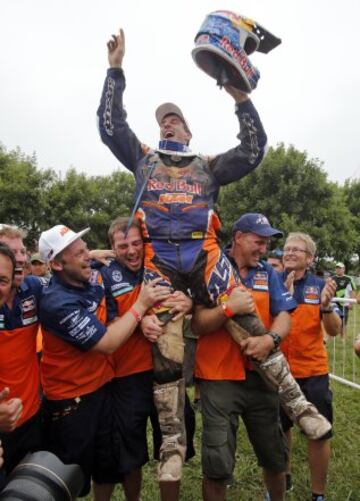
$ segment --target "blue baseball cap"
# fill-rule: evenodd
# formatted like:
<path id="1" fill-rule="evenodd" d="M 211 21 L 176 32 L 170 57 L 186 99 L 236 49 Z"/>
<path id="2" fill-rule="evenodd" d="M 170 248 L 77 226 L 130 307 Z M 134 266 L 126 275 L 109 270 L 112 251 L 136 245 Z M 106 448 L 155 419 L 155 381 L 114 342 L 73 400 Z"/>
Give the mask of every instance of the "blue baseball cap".
<path id="1" fill-rule="evenodd" d="M 246 213 L 239 218 L 235 223 L 232 230 L 234 235 L 237 231 L 244 233 L 254 233 L 257 235 L 265 237 L 274 237 L 279 238 L 283 236 L 283 234 L 280 230 L 273 228 L 270 224 L 269 220 L 263 215 L 259 213 Z"/>

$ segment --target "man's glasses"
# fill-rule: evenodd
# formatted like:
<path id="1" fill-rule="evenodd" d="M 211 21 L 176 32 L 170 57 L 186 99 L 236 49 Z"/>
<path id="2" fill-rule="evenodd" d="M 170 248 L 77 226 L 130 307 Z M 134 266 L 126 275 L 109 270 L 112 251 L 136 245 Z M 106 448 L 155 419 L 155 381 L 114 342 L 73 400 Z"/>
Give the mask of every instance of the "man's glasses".
<path id="1" fill-rule="evenodd" d="M 306 250 L 295 247 L 284 247 L 283 252 L 287 254 L 292 253 L 306 253 L 307 255 L 308 251 Z"/>

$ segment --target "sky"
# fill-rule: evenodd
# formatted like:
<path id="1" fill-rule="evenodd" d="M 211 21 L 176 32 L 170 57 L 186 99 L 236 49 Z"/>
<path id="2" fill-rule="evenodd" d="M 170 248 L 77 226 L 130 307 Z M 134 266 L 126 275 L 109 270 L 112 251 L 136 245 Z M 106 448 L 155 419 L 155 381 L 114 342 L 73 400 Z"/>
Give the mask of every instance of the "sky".
<path id="1" fill-rule="evenodd" d="M 251 97 L 260 114 L 272 147 L 282 142 L 308 152 L 309 158 L 319 159 L 330 180 L 342 183 L 347 179 L 360 178 L 360 142 L 358 138 L 360 114 L 360 78 L 358 26 L 360 7 L 358 0 L 233 0 L 183 0 L 176 2 L 159 0 L 1 0 L 0 33 L 0 86 L 0 142 L 9 150 L 18 147 L 29 156 L 35 152 L 39 168 L 52 168 L 63 174 L 70 166 L 90 175 L 105 175 L 123 167 L 99 140 L 96 122 L 96 113 L 107 68 L 106 40 L 122 26 L 126 36 L 126 52 L 123 64 L 127 82 L 124 98 L 130 125 L 141 141 L 151 146 L 157 146 L 159 132 L 153 111 L 164 101 L 173 101 L 181 107 L 191 127 L 193 138 L 191 146 L 194 151 L 206 154 L 220 153 L 236 145 L 238 129 L 232 98 L 194 64 L 191 55 L 194 38 L 207 14 L 217 9 L 227 9 L 252 18 L 282 39 L 282 44 L 268 54 L 255 53 L 251 57 L 252 63 L 259 68 L 261 75 L 258 85 Z"/>

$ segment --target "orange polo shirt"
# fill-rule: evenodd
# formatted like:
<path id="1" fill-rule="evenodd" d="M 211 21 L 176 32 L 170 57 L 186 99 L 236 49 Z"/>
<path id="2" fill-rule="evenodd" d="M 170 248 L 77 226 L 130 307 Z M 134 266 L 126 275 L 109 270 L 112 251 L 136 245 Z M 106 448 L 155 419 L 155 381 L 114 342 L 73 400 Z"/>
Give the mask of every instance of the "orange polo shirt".
<path id="1" fill-rule="evenodd" d="M 281 348 L 289 363 L 291 371 L 295 378 L 305 378 L 313 376 L 328 374 L 329 371 L 327 354 L 324 342 L 323 332 L 321 326 L 321 315 L 320 311 L 321 299 L 321 292 L 325 284 L 324 280 L 312 274 L 307 273 L 304 277 L 294 283 L 294 297 L 298 304 L 297 309 L 291 314 L 292 322 L 292 326 L 289 334 L 285 340 L 281 343 Z"/>
<path id="2" fill-rule="evenodd" d="M 102 267 L 101 272 L 105 288 L 108 320 L 124 315 L 134 304 L 138 297 L 143 279 L 142 272 L 132 272 L 114 260 L 109 267 Z M 153 369 L 151 349 L 151 344 L 144 336 L 140 328 L 137 328 L 134 332 L 115 352 L 112 356 L 114 367 L 116 377 L 122 377 L 137 373 L 148 371 Z"/>

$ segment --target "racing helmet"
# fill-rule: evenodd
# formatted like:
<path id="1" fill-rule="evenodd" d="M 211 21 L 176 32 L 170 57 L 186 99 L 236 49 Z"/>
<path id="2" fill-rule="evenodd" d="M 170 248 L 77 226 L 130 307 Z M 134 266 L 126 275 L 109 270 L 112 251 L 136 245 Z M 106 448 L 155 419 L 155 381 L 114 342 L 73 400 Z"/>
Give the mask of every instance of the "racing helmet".
<path id="1" fill-rule="evenodd" d="M 230 85 L 239 89 L 244 92 L 249 93 L 255 88 L 260 77 L 259 71 L 251 62 L 248 56 L 257 50 L 266 53 L 281 43 L 281 40 L 270 33 L 254 21 L 250 19 L 232 12 L 223 10 L 212 12 L 206 17 L 195 38 L 195 46 L 192 52 L 192 56 L 195 62 L 203 71 L 216 80 L 219 86 Z"/>

